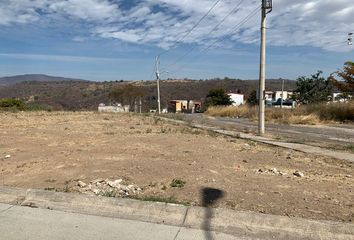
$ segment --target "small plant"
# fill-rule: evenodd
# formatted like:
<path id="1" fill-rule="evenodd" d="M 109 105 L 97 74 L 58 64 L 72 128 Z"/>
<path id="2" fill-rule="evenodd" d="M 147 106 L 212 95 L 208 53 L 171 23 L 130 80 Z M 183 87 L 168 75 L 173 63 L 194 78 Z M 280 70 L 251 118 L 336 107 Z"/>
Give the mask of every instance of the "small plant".
<path id="1" fill-rule="evenodd" d="M 69 192 L 70 188 L 69 190 L 69 186 L 70 185 L 66 184 L 62 191 L 65 192 Z"/>
<path id="2" fill-rule="evenodd" d="M 146 129 L 146 132 L 147 134 L 152 133 L 152 129 L 151 128 L 147 128 L 149 129 Z"/>
<path id="3" fill-rule="evenodd" d="M 45 111 L 50 112 L 52 111 L 52 107 L 48 105 L 36 103 L 31 103 L 26 105 L 26 109 L 24 110 L 29 111 Z"/>
<path id="4" fill-rule="evenodd" d="M 105 192 L 102 194 L 102 196 L 107 197 L 115 197 L 116 196 L 116 192 L 112 190 L 109 190 Z"/>
<path id="5" fill-rule="evenodd" d="M 52 183 L 56 182 L 56 180 L 54 179 L 48 179 L 46 180 L 45 181 L 45 182 Z"/>
<path id="6" fill-rule="evenodd" d="M 154 123 L 152 124 L 157 125 L 160 120 L 161 119 L 159 119 L 155 117 L 154 118 Z"/>
<path id="7" fill-rule="evenodd" d="M 211 137 L 217 137 L 219 134 L 211 130 L 207 130 L 207 134 Z"/>
<path id="8" fill-rule="evenodd" d="M 354 144 L 351 144 L 351 145 L 344 147 L 349 151 L 350 151 L 354 153 Z"/>
<path id="9" fill-rule="evenodd" d="M 181 179 L 173 179 L 170 185 L 171 187 L 182 188 L 183 188 L 186 183 L 186 182 Z"/>

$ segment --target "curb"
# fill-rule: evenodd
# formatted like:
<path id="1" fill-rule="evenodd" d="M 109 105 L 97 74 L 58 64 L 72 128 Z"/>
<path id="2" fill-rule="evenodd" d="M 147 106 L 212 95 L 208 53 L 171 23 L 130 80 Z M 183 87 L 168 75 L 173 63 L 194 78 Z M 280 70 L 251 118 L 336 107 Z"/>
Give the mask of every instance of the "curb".
<path id="1" fill-rule="evenodd" d="M 213 131 L 213 132 L 227 136 L 254 141 L 257 142 L 270 145 L 284 148 L 306 153 L 324 156 L 331 157 L 336 159 L 343 160 L 354 163 L 354 154 L 336 151 L 328 150 L 323 148 L 311 146 L 305 144 L 293 143 L 289 143 L 277 141 L 267 138 L 233 131 L 221 130 L 214 127 L 211 127 L 198 124 L 191 124 L 190 127 L 205 130 Z M 158 117 L 159 119 L 168 121 L 174 123 L 184 125 L 188 125 L 188 123 L 184 121 L 166 118 L 164 117 Z"/>
<path id="2" fill-rule="evenodd" d="M 229 234 L 239 237 L 247 237 L 265 239 L 312 239 L 331 240 L 335 239 L 342 240 L 354 240 L 354 224 L 325 221 L 319 221 L 297 218 L 292 218 L 281 216 L 270 215 L 222 209 L 207 208 L 154 202 L 147 202 L 130 199 L 111 198 L 72 193 L 53 192 L 43 190 L 11 188 L 12 187 L 0 187 L 0 202 L 13 205 L 28 206 L 74 213 L 94 215 L 108 217 L 125 219 L 176 226 L 187 228 L 201 229 Z"/>

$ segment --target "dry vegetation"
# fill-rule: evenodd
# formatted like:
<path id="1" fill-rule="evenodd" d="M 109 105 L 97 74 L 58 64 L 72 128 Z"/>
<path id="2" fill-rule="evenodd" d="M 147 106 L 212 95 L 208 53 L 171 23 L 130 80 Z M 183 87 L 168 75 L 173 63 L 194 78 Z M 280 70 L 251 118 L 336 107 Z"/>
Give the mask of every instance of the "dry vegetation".
<path id="1" fill-rule="evenodd" d="M 308 124 L 312 125 L 323 122 L 334 121 L 338 121 L 342 122 L 349 121 L 354 121 L 354 101 L 347 103 L 339 103 L 308 105 L 304 105 L 294 109 L 266 108 L 266 121 L 271 122 L 289 124 Z M 248 118 L 254 120 L 256 120 L 258 116 L 258 108 L 252 106 L 244 105 L 239 107 L 227 106 L 220 106 L 210 107 L 206 112 L 206 114 L 211 116 L 228 117 Z"/>
<path id="2" fill-rule="evenodd" d="M 145 96 L 142 100 L 143 110 L 147 112 L 151 109 L 157 109 L 156 99 L 157 95 L 156 86 L 156 81 L 138 81 L 134 82 L 122 81 L 100 82 L 74 81 L 52 81 L 48 82 L 36 81 L 28 81 L 6 86 L 0 86 L 0 98 L 22 98 L 26 100 L 32 96 L 37 99 L 32 103 L 50 106 L 54 110 L 96 110 L 99 103 L 109 104 L 109 93 L 115 88 L 124 86 L 129 83 L 141 88 Z M 165 80 L 161 82 L 161 90 L 164 94 L 161 95 L 161 102 L 163 108 L 167 107 L 167 102 L 172 99 L 185 99 L 196 100 L 204 98 L 208 93 L 210 89 L 219 88 L 224 88 L 227 92 L 240 90 L 246 97 L 257 85 L 257 81 L 249 80 L 225 79 L 223 80 L 218 79 L 214 80 L 186 80 L 177 81 Z M 275 80 L 267 80 L 269 90 L 275 90 L 281 87 L 282 80 L 277 79 Z M 295 88 L 295 81 L 286 80 L 286 85 L 291 89 Z"/>
<path id="3" fill-rule="evenodd" d="M 335 160 L 263 145 L 213 134 L 161 121 L 149 116 L 126 114 L 101 114 L 90 112 L 0 112 L 0 185 L 61 191 L 76 191 L 79 180 L 88 183 L 96 179 L 123 179 L 126 184 L 137 184 L 143 191 L 129 197 L 152 201 L 180 202 L 195 205 L 201 204 L 201 189 L 208 187 L 219 189 L 225 192 L 225 197 L 217 203 L 218 207 L 252 211 L 271 214 L 351 222 L 354 218 L 353 196 L 353 165 L 348 162 Z M 296 171 L 303 173 L 304 177 L 293 176 Z M 111 191 L 103 195 L 112 197 Z"/>

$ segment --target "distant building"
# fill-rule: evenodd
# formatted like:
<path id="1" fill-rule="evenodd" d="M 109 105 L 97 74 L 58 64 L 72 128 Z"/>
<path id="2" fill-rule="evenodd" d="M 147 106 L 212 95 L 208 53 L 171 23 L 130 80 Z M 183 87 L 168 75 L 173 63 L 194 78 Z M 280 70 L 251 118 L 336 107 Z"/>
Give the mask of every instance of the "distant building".
<path id="1" fill-rule="evenodd" d="M 271 91 L 265 91 L 265 100 L 273 100 L 273 93 L 275 92 Z M 259 99 L 258 96 L 257 99 Z M 257 92 L 258 94 L 258 91 Z"/>
<path id="2" fill-rule="evenodd" d="M 173 113 L 193 113 L 200 112 L 201 110 L 201 105 L 202 107 L 201 101 L 191 100 L 170 100 L 168 103 L 168 112 Z"/>
<path id="3" fill-rule="evenodd" d="M 128 105 L 123 106 L 120 104 L 113 105 L 111 106 L 107 106 L 103 103 L 102 103 L 100 104 L 99 104 L 98 108 L 98 112 L 111 112 L 115 113 L 124 112 L 129 112 L 130 108 L 130 106 Z"/>
<path id="4" fill-rule="evenodd" d="M 229 93 L 228 92 L 228 96 L 230 96 L 230 98 L 233 102 L 232 105 L 235 106 L 239 106 L 243 104 L 244 104 L 244 96 L 243 94 Z"/>
<path id="5" fill-rule="evenodd" d="M 345 94 L 337 92 L 338 93 L 333 93 L 331 97 L 332 101 L 335 102 L 346 102 L 351 100 L 352 99 L 352 95 L 348 94 Z"/>
<path id="6" fill-rule="evenodd" d="M 287 100 L 287 99 L 291 98 L 291 97 L 293 94 L 293 92 L 283 91 L 274 91 L 273 94 L 272 98 L 275 102 L 276 101 L 279 99 Z M 283 97 L 282 95 L 283 93 Z"/>

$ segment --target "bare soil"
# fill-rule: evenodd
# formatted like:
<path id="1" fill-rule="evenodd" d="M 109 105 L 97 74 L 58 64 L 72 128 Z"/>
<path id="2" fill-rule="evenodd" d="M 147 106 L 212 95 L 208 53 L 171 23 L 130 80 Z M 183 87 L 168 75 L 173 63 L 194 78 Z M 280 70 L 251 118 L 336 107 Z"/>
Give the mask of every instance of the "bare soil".
<path id="1" fill-rule="evenodd" d="M 174 199 L 179 202 L 196 205 L 202 205 L 201 190 L 208 187 L 218 189 L 224 192 L 224 197 L 215 203 L 215 207 L 222 207 L 240 210 L 246 210 L 271 214 L 350 222 L 354 220 L 354 194 L 353 163 L 315 156 L 218 135 L 164 122 L 149 116 L 126 114 L 102 114 L 91 112 L 30 112 L 8 113 L 1 112 L 0 117 L 0 185 L 30 188 L 53 189 L 60 191 L 76 191 L 78 179 L 86 183 L 96 179 L 122 179 L 126 182 L 140 186 L 143 190 L 137 198 Z M 171 187 L 170 183 L 174 179 L 180 179 L 186 182 L 183 187 Z M 297 177 L 292 174 L 296 171 L 303 173 L 305 177 Z"/>

